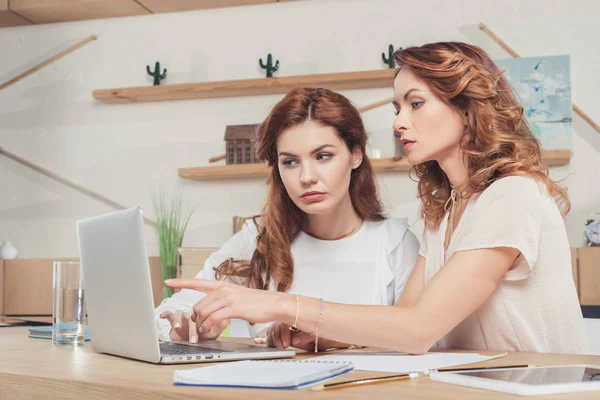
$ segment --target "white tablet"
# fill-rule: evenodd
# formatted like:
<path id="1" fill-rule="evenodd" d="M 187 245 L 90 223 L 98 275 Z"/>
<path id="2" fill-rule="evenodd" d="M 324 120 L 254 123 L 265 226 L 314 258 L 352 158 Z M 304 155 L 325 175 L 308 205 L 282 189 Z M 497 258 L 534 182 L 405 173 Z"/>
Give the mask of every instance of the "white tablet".
<path id="1" fill-rule="evenodd" d="M 516 368 L 484 369 L 460 372 L 430 372 L 431 380 L 520 395 L 528 395 L 549 394 L 600 390 L 600 366 L 587 365 L 559 366 Z"/>

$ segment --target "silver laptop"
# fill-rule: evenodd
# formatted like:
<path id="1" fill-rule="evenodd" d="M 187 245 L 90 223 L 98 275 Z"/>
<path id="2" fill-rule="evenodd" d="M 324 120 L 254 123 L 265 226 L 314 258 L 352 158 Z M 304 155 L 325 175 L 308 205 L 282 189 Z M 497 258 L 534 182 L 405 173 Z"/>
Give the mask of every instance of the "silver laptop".
<path id="1" fill-rule="evenodd" d="M 94 349 L 101 352 L 154 363 L 164 363 L 168 364 L 249 359 L 281 358 L 295 356 L 295 351 L 290 349 L 286 350 L 212 340 L 192 344 L 181 342 L 159 342 L 154 316 L 153 300 L 149 266 L 144 234 L 144 228 L 142 211 L 138 208 L 134 208 L 77 221 L 77 230 L 83 274 L 86 304 L 89 320 L 91 343 Z"/>

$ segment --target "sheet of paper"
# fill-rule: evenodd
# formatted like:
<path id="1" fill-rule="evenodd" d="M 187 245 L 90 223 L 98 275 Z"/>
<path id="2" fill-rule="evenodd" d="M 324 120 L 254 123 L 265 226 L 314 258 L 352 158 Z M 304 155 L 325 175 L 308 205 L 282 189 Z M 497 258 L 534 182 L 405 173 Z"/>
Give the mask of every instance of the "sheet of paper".
<path id="1" fill-rule="evenodd" d="M 356 370 L 403 373 L 404 372 L 419 372 L 480 362 L 504 356 L 506 353 L 490 356 L 486 356 L 478 354 L 458 353 L 444 353 L 430 352 L 423 355 L 412 355 L 391 351 L 381 351 L 377 352 L 363 351 L 348 351 L 344 352 L 317 357 L 315 359 L 326 361 L 337 361 L 352 362 Z"/>

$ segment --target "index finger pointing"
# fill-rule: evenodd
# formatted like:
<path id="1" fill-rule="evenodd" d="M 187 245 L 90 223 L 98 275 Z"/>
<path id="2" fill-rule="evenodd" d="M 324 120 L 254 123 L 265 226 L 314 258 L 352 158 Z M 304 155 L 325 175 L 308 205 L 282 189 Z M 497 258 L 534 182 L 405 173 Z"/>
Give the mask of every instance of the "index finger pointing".
<path id="1" fill-rule="evenodd" d="M 201 292 L 208 293 L 218 288 L 223 282 L 201 279 L 169 279 L 164 281 L 166 286 L 173 288 L 177 288 L 181 289 L 183 288 L 201 291 Z"/>

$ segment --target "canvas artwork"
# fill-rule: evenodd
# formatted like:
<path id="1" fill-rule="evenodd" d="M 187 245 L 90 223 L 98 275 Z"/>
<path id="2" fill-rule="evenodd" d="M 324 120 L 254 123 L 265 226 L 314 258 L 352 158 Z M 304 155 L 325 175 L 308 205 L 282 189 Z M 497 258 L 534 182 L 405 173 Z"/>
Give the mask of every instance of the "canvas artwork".
<path id="1" fill-rule="evenodd" d="M 572 149 L 572 107 L 570 73 L 570 57 L 566 56 L 550 56 L 494 60 L 500 69 L 506 69 L 505 75 L 515 90 L 523 106 L 525 116 L 534 132 L 538 136 L 544 150 Z"/>

